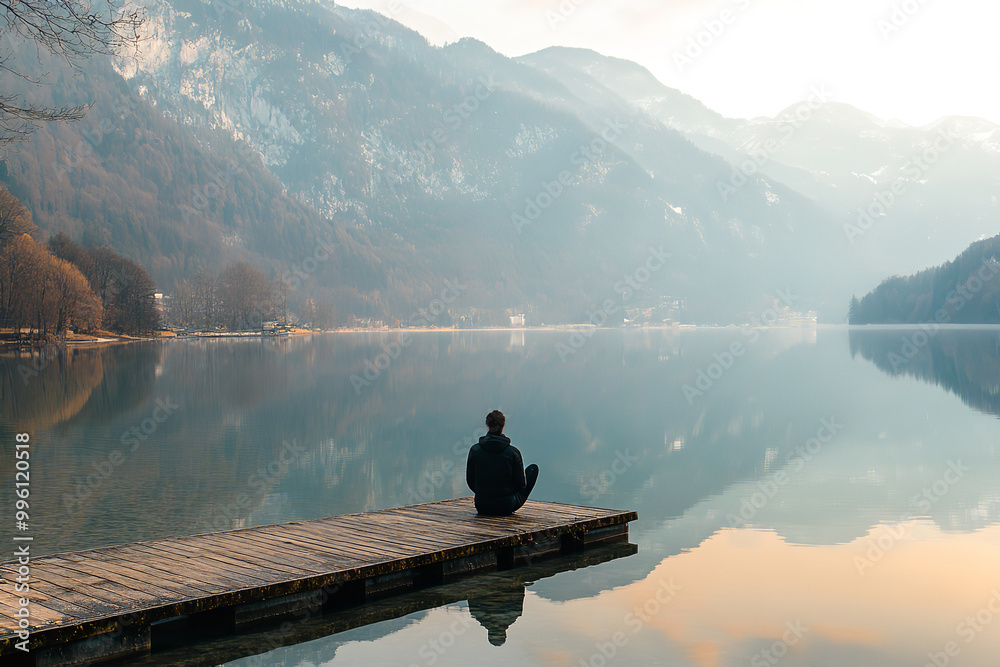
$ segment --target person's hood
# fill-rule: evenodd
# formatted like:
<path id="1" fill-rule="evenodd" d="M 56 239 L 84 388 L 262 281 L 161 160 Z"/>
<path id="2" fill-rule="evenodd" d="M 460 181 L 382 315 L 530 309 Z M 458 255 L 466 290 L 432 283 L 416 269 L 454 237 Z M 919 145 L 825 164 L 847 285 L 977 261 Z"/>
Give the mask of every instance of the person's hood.
<path id="1" fill-rule="evenodd" d="M 479 438 L 479 445 L 488 452 L 496 454 L 501 452 L 510 445 L 510 440 L 506 435 L 489 433 Z"/>

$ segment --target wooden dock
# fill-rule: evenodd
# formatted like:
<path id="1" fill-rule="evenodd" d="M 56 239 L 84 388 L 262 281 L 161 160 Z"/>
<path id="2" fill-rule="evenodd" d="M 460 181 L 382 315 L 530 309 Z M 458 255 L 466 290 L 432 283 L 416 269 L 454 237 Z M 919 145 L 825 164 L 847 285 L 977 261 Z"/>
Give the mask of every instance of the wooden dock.
<path id="1" fill-rule="evenodd" d="M 194 629 L 236 632 L 291 614 L 315 614 L 454 580 L 473 573 L 508 569 L 594 544 L 628 540 L 628 523 L 638 518 L 636 513 L 530 501 L 512 517 L 478 517 L 470 497 L 385 510 L 95 549 L 34 558 L 30 562 L 30 653 L 18 650 L 18 595 L 13 591 L 19 565 L 11 560 L 0 565 L 0 664 L 73 665 L 150 652 L 161 639 Z"/>

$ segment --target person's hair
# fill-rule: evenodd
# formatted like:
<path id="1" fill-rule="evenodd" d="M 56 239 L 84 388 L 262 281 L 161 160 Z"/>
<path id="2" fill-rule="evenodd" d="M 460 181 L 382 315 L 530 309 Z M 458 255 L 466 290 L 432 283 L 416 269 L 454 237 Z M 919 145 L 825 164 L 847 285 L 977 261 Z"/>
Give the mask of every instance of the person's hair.
<path id="1" fill-rule="evenodd" d="M 485 423 L 490 432 L 495 433 L 502 432 L 505 424 L 505 416 L 498 410 L 494 410 L 486 416 Z"/>

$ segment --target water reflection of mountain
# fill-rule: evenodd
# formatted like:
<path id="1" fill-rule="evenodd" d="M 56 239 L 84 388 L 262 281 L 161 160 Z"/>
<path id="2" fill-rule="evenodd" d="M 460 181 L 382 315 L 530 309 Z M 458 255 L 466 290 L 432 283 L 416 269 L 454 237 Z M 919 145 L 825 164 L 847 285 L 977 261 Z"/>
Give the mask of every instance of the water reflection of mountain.
<path id="1" fill-rule="evenodd" d="M 852 357 L 857 354 L 872 362 L 882 371 L 892 376 L 910 376 L 945 388 L 961 398 L 969 406 L 986 413 L 1000 415 L 1000 329 L 950 329 L 939 330 L 915 328 L 903 329 L 866 329 L 851 328 L 850 333 L 850 346 Z"/>
<path id="2" fill-rule="evenodd" d="M 488 409 L 499 406 L 511 415 L 507 431 L 529 459 L 540 463 L 545 475 L 537 493 L 540 498 L 574 503 L 629 506 L 644 485 L 656 493 L 654 516 L 677 516 L 697 500 L 755 472 L 769 448 L 795 441 L 805 430 L 763 417 L 759 398 L 720 385 L 703 405 L 688 406 L 680 389 L 736 333 L 725 332 L 719 339 L 604 331 L 564 363 L 555 347 L 567 334 L 551 332 L 528 336 L 526 345 L 511 345 L 509 334 L 422 333 L 368 386 L 356 391 L 350 379 L 399 336 L 370 334 L 281 341 L 214 342 L 184 341 L 148 346 L 123 346 L 102 351 L 103 380 L 77 416 L 38 436 L 55 446 L 39 452 L 52 491 L 40 509 L 54 530 L 40 538 L 39 550 L 61 550 L 373 509 L 468 494 L 464 481 L 465 454 Z M 728 372 L 737 387 L 789 344 L 776 338 Z M 116 451 L 125 458 L 106 481 L 99 472 Z M 616 480 L 601 476 L 618 462 L 630 464 Z M 177 405 L 165 416 L 161 406 Z"/>
<path id="3" fill-rule="evenodd" d="M 794 545 L 834 545 L 864 538 L 873 527 L 925 516 L 947 531 L 972 532 L 1000 522 L 1000 493 L 996 491 L 1000 460 L 995 444 L 1000 431 L 995 420 L 977 415 L 937 390 L 870 371 L 867 361 L 850 362 L 845 353 L 846 331 L 821 331 L 816 345 L 793 345 L 742 358 L 692 409 L 697 423 L 683 422 L 690 430 L 681 448 L 658 460 L 652 446 L 641 455 L 642 474 L 633 479 L 624 477 L 610 489 L 608 504 L 637 508 L 641 520 L 632 527 L 632 539 L 640 545 L 632 571 L 649 572 L 664 559 L 698 547 L 705 539 L 732 526 L 772 530 Z M 630 573 L 590 571 L 573 572 L 543 583 L 537 592 L 553 600 L 573 600 L 580 592 L 630 583 Z M 806 447 L 825 418 L 841 426 L 830 441 L 821 443 L 814 457 Z M 954 463 L 969 468 L 944 494 L 935 492 Z M 959 350 L 966 339 L 942 340 L 944 350 Z M 989 350 L 988 343 L 980 341 L 978 349 Z M 970 365 L 964 360 L 955 364 L 960 368 Z M 625 495 L 616 493 L 627 483 Z"/>
<path id="4" fill-rule="evenodd" d="M 506 333 L 419 333 L 364 387 L 350 380 L 401 337 L 397 334 L 352 334 L 277 341 L 180 341 L 155 347 L 157 354 L 126 360 L 110 349 L 103 383 L 77 416 L 39 434 L 38 467 L 45 470 L 47 492 L 38 509 L 45 534 L 35 538 L 39 553 L 361 511 L 466 495 L 464 457 L 488 410 L 498 406 L 508 414 L 507 432 L 528 460 L 543 470 L 535 496 L 543 500 L 639 510 L 640 520 L 632 529 L 642 567 L 585 569 L 546 581 L 539 590 L 556 600 L 587 595 L 641 576 L 665 557 L 694 547 L 731 521 L 744 499 L 784 468 L 790 480 L 747 524 L 777 531 L 792 542 L 830 544 L 860 538 L 875 524 L 918 513 L 910 500 L 959 458 L 976 466 L 963 482 L 924 513 L 949 530 L 972 530 L 998 519 L 998 505 L 991 495 L 998 470 L 993 420 L 978 420 L 959 404 L 924 386 L 901 383 L 847 357 L 844 331 L 820 331 L 817 338 L 794 331 L 764 333 L 757 341 L 735 329 L 718 331 L 599 331 L 564 361 L 555 345 L 568 342 L 567 332 L 526 332 L 523 341 Z M 65 499 L 115 451 L 125 451 L 131 429 L 152 425 L 159 400 L 177 406 L 101 484 L 67 510 Z M 796 450 L 815 437 L 825 418 L 843 426 L 800 471 L 788 465 Z M 690 403 L 683 392 L 722 358 L 728 367 Z M 729 363 L 723 353 L 741 341 L 747 351 Z M 935 415 L 933 423 L 914 419 L 913 415 Z"/>

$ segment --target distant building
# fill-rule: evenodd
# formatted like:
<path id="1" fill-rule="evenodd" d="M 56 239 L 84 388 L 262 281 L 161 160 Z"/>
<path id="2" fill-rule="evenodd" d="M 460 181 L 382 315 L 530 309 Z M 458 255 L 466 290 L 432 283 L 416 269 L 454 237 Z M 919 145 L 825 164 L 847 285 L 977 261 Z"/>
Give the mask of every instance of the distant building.
<path id="1" fill-rule="evenodd" d="M 523 327 L 525 324 L 525 314 L 519 314 L 510 316 L 510 322 L 512 327 Z"/>
<path id="2" fill-rule="evenodd" d="M 158 293 L 154 293 L 154 298 L 155 306 L 161 318 L 165 320 L 169 307 L 170 296 L 166 296 L 162 293 L 156 292 Z"/>

